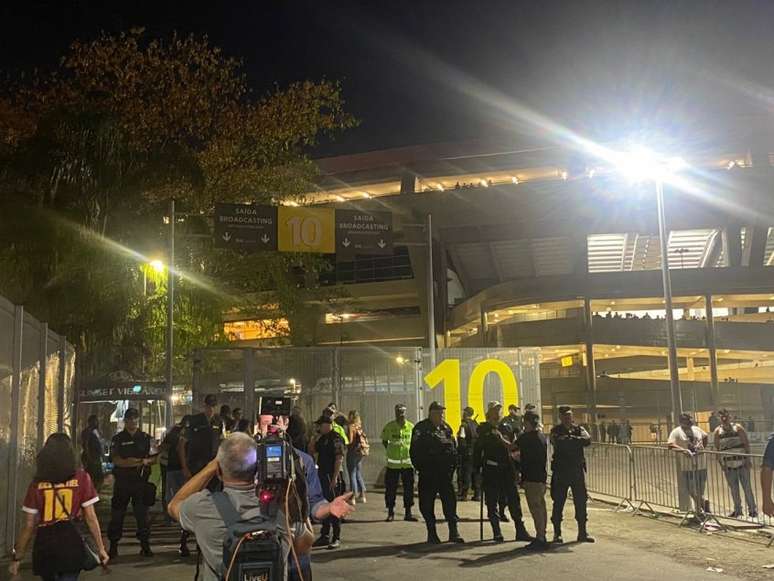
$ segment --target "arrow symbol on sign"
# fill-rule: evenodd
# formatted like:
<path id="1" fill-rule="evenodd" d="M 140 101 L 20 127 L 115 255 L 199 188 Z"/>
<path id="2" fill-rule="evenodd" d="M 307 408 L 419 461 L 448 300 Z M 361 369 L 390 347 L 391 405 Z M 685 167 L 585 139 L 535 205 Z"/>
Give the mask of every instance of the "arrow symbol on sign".
<path id="1" fill-rule="evenodd" d="M 265 244 L 266 244 L 270 241 L 270 237 L 266 234 L 265 234 L 261 237 L 261 241 Z"/>
<path id="2" fill-rule="evenodd" d="M 222 235 L 222 239 L 226 242 L 228 242 L 231 240 L 232 236 L 230 232 L 226 232 Z"/>
<path id="3" fill-rule="evenodd" d="M 385 240 L 380 239 L 377 245 L 379 248 L 383 249 L 385 248 L 387 244 L 383 241 Z"/>
<path id="4" fill-rule="evenodd" d="M 351 244 L 350 240 L 347 238 L 345 238 L 342 243 L 342 245 L 346 248 L 348 248 Z"/>

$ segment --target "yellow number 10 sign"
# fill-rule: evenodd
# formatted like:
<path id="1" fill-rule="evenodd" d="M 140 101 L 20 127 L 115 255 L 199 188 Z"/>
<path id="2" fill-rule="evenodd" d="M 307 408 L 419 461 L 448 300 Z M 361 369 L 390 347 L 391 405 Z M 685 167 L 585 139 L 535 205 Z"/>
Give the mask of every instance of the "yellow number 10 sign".
<path id="1" fill-rule="evenodd" d="M 485 379 L 491 373 L 495 373 L 499 378 L 502 386 L 503 402 L 505 409 L 510 405 L 519 405 L 520 399 L 520 392 L 518 382 L 511 368 L 503 361 L 496 359 L 487 359 L 477 364 L 470 375 L 468 383 L 468 405 L 473 408 L 482 422 L 485 415 L 484 393 Z M 424 380 L 432 390 L 443 383 L 444 389 L 444 404 L 446 408 L 446 420 L 455 430 L 461 423 L 461 365 L 459 359 L 446 359 L 439 364 L 425 376 Z"/>

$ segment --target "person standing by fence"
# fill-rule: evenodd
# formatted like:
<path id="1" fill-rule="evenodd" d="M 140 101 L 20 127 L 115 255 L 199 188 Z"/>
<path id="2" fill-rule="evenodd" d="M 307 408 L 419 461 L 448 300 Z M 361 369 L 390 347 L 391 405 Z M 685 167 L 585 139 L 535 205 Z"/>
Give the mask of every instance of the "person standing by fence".
<path id="1" fill-rule="evenodd" d="M 352 499 L 353 505 L 358 500 L 362 503 L 366 503 L 366 488 L 362 473 L 362 463 L 364 458 L 369 454 L 370 446 L 365 433 L 363 429 L 361 417 L 357 410 L 351 410 L 348 415 L 349 443 L 346 457 L 347 469 L 350 480 L 350 489 L 353 494 Z"/>
<path id="2" fill-rule="evenodd" d="M 606 443 L 607 435 L 607 425 L 603 420 L 599 425 L 599 434 L 600 436 L 599 441 L 602 443 Z"/>
<path id="3" fill-rule="evenodd" d="M 99 421 L 97 415 L 90 415 L 87 420 L 87 425 L 81 434 L 81 459 L 83 467 L 91 477 L 95 489 L 99 491 L 104 480 L 103 465 L 103 440 L 99 430 Z"/>
<path id="4" fill-rule="evenodd" d="M 681 454 L 677 459 L 678 487 L 678 502 L 680 510 L 686 512 L 690 511 L 690 499 L 693 500 L 696 519 L 704 515 L 705 507 L 703 497 L 707 480 L 707 472 L 706 457 L 703 453 L 706 447 L 708 438 L 707 434 L 693 423 L 693 419 L 690 414 L 682 413 L 679 417 L 680 425 L 671 432 L 668 439 L 668 447 Z"/>
<path id="5" fill-rule="evenodd" d="M 587 532 L 587 506 L 588 496 L 585 480 L 586 463 L 583 449 L 592 443 L 587 431 L 574 423 L 572 409 L 568 406 L 559 406 L 561 423 L 551 429 L 550 436 L 553 448 L 551 490 L 551 495 L 553 500 L 552 521 L 554 532 L 553 543 L 563 543 L 561 526 L 568 489 L 572 489 L 576 520 L 578 524 L 578 542 L 596 542 Z"/>
<path id="6" fill-rule="evenodd" d="M 478 426 L 473 417 L 475 413 L 472 407 L 466 407 L 463 411 L 463 418 L 458 433 L 458 493 L 460 501 L 467 501 L 468 490 L 472 487 L 473 491 L 473 500 L 476 501 L 480 500 L 480 483 L 477 474 L 474 474 L 473 465 L 473 456 L 478 434 Z"/>
<path id="7" fill-rule="evenodd" d="M 545 435 L 539 430 L 539 416 L 528 411 L 523 418 L 523 425 L 524 431 L 517 441 L 520 460 L 522 485 L 524 489 L 529 509 L 533 519 L 536 533 L 534 541 L 528 545 L 526 549 L 539 551 L 549 548 L 546 537 L 547 513 L 545 498 L 547 475 L 547 443 Z"/>
<path id="8" fill-rule="evenodd" d="M 390 522 L 394 520 L 394 511 L 399 481 L 403 483 L 403 500 L 405 513 L 404 520 L 416 523 L 417 518 L 412 515 L 412 508 L 414 501 L 414 470 L 410 456 L 411 438 L 414 424 L 406 419 L 407 407 L 403 404 L 397 404 L 394 409 L 396 419 L 386 424 L 382 430 L 381 439 L 386 452 L 385 491 L 385 502 L 388 513 L 386 521 Z"/>
<path id="9" fill-rule="evenodd" d="M 749 515 L 753 518 L 757 517 L 757 507 L 750 480 L 751 459 L 741 453 L 749 455 L 751 451 L 747 433 L 741 425 L 731 421 L 730 413 L 725 408 L 718 412 L 721 423 L 713 433 L 715 449 L 723 453 L 719 458 L 720 463 L 727 481 L 734 504 L 734 510 L 729 516 L 734 519 L 743 516 L 741 497 L 739 489 L 740 485 L 744 493 Z"/>

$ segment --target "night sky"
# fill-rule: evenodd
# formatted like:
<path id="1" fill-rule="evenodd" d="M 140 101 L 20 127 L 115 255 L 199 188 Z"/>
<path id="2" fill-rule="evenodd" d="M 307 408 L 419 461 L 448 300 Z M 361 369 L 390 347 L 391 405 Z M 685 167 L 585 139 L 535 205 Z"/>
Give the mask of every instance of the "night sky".
<path id="1" fill-rule="evenodd" d="M 510 141 L 519 132 L 534 135 L 536 127 L 520 122 L 514 112 L 524 107 L 598 139 L 617 139 L 643 132 L 693 137 L 711 127 L 734 127 L 737 116 L 768 114 L 774 95 L 774 2 L 731 0 L 602 2 L 536 0 L 527 2 L 380 0 L 354 2 L 274 0 L 188 2 L 112 0 L 97 1 L 49 0 L 5 0 L 0 8 L 0 67 L 7 71 L 54 65 L 71 40 L 143 25 L 149 33 L 165 35 L 172 31 L 205 33 L 229 54 L 243 58 L 252 88 L 260 94 L 276 83 L 325 77 L 342 81 L 349 110 L 361 120 L 360 127 L 317 149 L 316 155 L 347 153 L 412 144 L 476 139 Z"/>

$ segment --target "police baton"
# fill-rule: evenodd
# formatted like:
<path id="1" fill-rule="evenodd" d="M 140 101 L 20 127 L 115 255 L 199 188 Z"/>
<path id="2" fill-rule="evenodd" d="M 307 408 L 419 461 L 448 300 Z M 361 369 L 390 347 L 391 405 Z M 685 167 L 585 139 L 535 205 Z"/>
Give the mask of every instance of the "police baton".
<path id="1" fill-rule="evenodd" d="M 479 521 L 480 527 L 480 540 L 482 543 L 484 539 L 483 535 L 484 535 L 483 529 L 484 530 L 483 518 L 484 500 L 484 494 L 483 487 L 480 483 L 479 493 L 480 499 L 480 516 Z"/>

